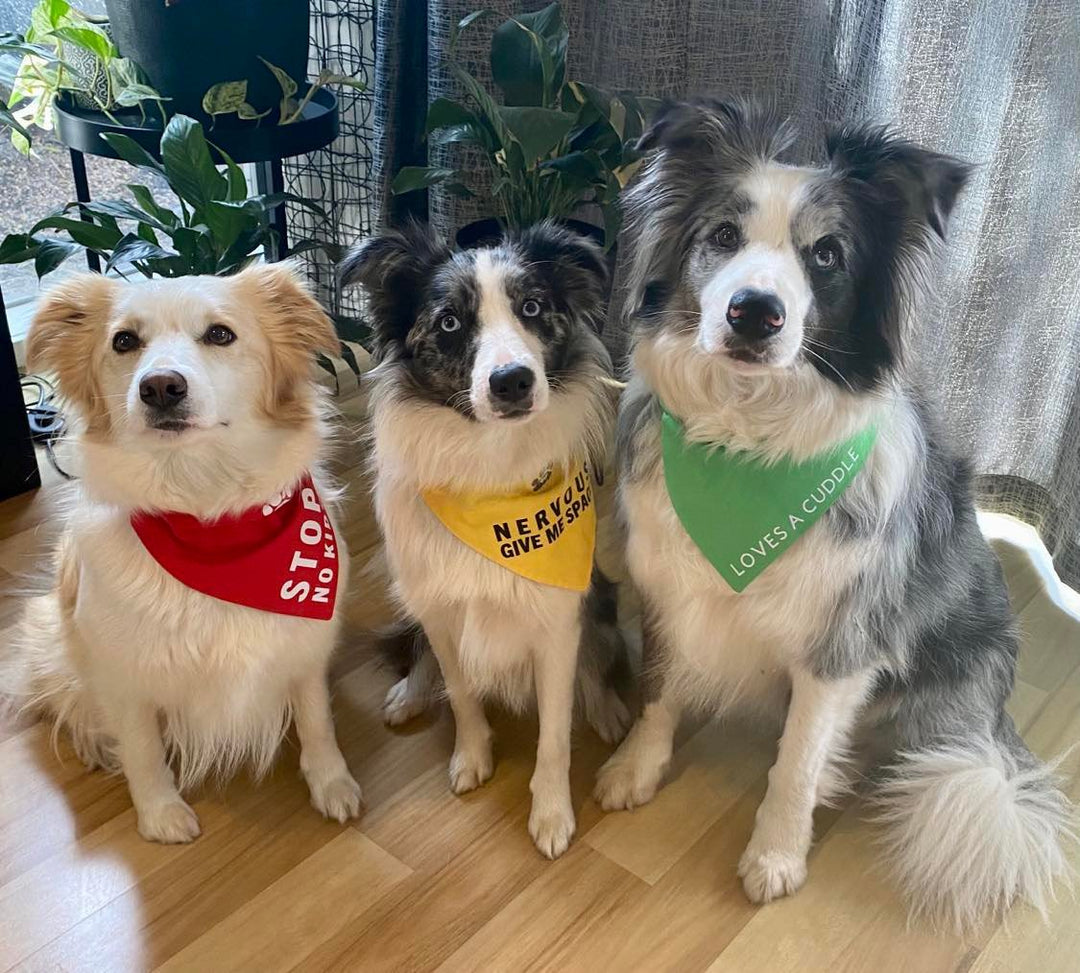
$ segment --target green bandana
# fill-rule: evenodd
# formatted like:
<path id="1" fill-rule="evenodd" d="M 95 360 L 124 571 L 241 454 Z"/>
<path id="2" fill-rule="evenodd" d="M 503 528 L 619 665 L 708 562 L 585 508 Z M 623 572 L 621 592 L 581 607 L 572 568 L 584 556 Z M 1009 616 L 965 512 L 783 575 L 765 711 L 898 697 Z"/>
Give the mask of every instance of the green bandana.
<path id="1" fill-rule="evenodd" d="M 665 481 L 672 505 L 688 535 L 709 561 L 736 592 L 740 592 L 794 543 L 841 495 L 861 469 L 876 439 L 876 427 L 870 426 L 833 449 L 799 464 L 786 459 L 770 464 L 708 443 L 686 443 L 680 422 L 664 410 L 662 414 L 662 446 Z"/>

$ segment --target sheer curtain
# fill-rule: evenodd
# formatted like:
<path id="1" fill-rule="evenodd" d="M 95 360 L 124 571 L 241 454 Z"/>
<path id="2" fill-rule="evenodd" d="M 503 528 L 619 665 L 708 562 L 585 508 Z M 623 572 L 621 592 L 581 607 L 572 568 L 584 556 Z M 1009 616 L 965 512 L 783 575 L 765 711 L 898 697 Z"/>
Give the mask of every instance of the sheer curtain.
<path id="1" fill-rule="evenodd" d="M 662 97 L 704 91 L 771 98 L 800 122 L 811 155 L 828 122 L 868 117 L 892 123 L 912 138 L 977 163 L 976 175 L 956 211 L 951 243 L 916 343 L 932 389 L 937 389 L 955 439 L 976 461 L 983 506 L 1015 514 L 1037 526 L 1063 580 L 1080 588 L 1080 4 L 1075 0 L 626 0 L 562 0 L 571 33 L 569 77 Z M 384 193 L 393 169 L 421 154 L 423 100 L 456 91 L 442 65 L 450 26 L 477 6 L 505 12 L 539 9 L 544 3 L 495 0 L 385 0 L 379 4 L 375 180 Z M 479 214 L 433 192 L 429 216 L 446 231 Z M 489 32 L 481 25 L 464 36 L 460 56 L 485 71 Z M 616 305 L 607 336 L 617 352 L 624 344 Z"/>

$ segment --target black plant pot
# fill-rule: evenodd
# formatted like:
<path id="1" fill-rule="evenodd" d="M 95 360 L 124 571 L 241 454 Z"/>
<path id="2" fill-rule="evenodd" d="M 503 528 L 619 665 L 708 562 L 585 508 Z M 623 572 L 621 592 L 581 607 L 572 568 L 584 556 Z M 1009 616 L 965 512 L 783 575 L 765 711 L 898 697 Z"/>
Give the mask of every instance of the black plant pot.
<path id="1" fill-rule="evenodd" d="M 307 70 L 309 35 L 309 0 L 180 0 L 105 0 L 113 38 L 121 54 L 137 63 L 160 94 L 170 98 L 166 110 L 205 119 L 201 106 L 203 94 L 218 82 L 248 80 L 247 101 L 259 112 L 279 105 L 281 88 L 260 57 L 280 67 L 296 80 L 302 97 Z"/>

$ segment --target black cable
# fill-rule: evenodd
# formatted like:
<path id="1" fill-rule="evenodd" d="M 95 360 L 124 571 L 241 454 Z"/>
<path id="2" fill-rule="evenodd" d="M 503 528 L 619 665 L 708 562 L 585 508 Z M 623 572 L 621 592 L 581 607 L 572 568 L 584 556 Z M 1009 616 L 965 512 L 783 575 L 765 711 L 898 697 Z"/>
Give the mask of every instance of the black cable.
<path id="1" fill-rule="evenodd" d="M 55 386 L 48 380 L 39 375 L 27 375 L 21 379 L 21 386 L 24 390 L 29 388 L 37 391 L 37 400 L 26 405 L 28 421 L 33 442 L 42 444 L 53 467 L 64 479 L 71 480 L 76 479 L 60 466 L 55 454 L 55 443 L 60 439 L 66 428 L 66 420 L 60 407 L 55 404 L 56 394 Z"/>

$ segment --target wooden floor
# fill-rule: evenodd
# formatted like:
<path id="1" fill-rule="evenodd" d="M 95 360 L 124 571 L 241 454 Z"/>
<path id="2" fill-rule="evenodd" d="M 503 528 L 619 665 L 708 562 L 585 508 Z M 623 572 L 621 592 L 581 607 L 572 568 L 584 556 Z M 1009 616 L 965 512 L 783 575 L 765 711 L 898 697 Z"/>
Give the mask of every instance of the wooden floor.
<path id="1" fill-rule="evenodd" d="M 124 780 L 84 770 L 63 741 L 54 755 L 45 726 L 0 723 L 0 970 L 437 970 L 918 971 L 1074 971 L 1080 968 L 1080 905 L 1066 892 L 1047 926 L 1028 910 L 1016 909 L 1007 924 L 964 939 L 908 927 L 894 892 L 875 870 L 871 830 L 856 805 L 820 815 L 807 885 L 796 897 L 760 909 L 749 905 L 735 876 L 736 862 L 750 832 L 775 742 L 749 730 L 710 724 L 686 730 L 668 784 L 650 807 L 605 817 L 589 797 L 593 776 L 609 751 L 588 729 L 577 732 L 572 783 L 579 833 L 569 852 L 555 864 L 540 858 L 526 832 L 535 729 L 531 722 L 495 715 L 498 767 L 492 782 L 462 799 L 449 793 L 446 770 L 453 734 L 448 711 L 401 733 L 383 728 L 379 705 L 392 679 L 373 656 L 363 631 L 384 614 L 377 589 L 354 600 L 335 678 L 335 712 L 341 746 L 366 795 L 367 811 L 351 827 L 324 822 L 310 807 L 291 741 L 272 776 L 256 786 L 243 779 L 194 797 L 204 834 L 190 846 L 150 845 L 138 836 Z M 1000 545 L 1026 641 L 1012 709 L 1033 750 L 1049 758 L 1080 740 L 1080 623 L 1059 605 L 1021 548 Z M 32 589 L 54 528 L 58 488 L 54 485 L 0 508 L 0 650 L 21 607 L 17 589 Z M 360 484 L 354 486 L 347 532 L 357 562 L 369 558 L 375 536 Z M 1080 799 L 1080 748 L 1062 765 L 1073 799 Z"/>

